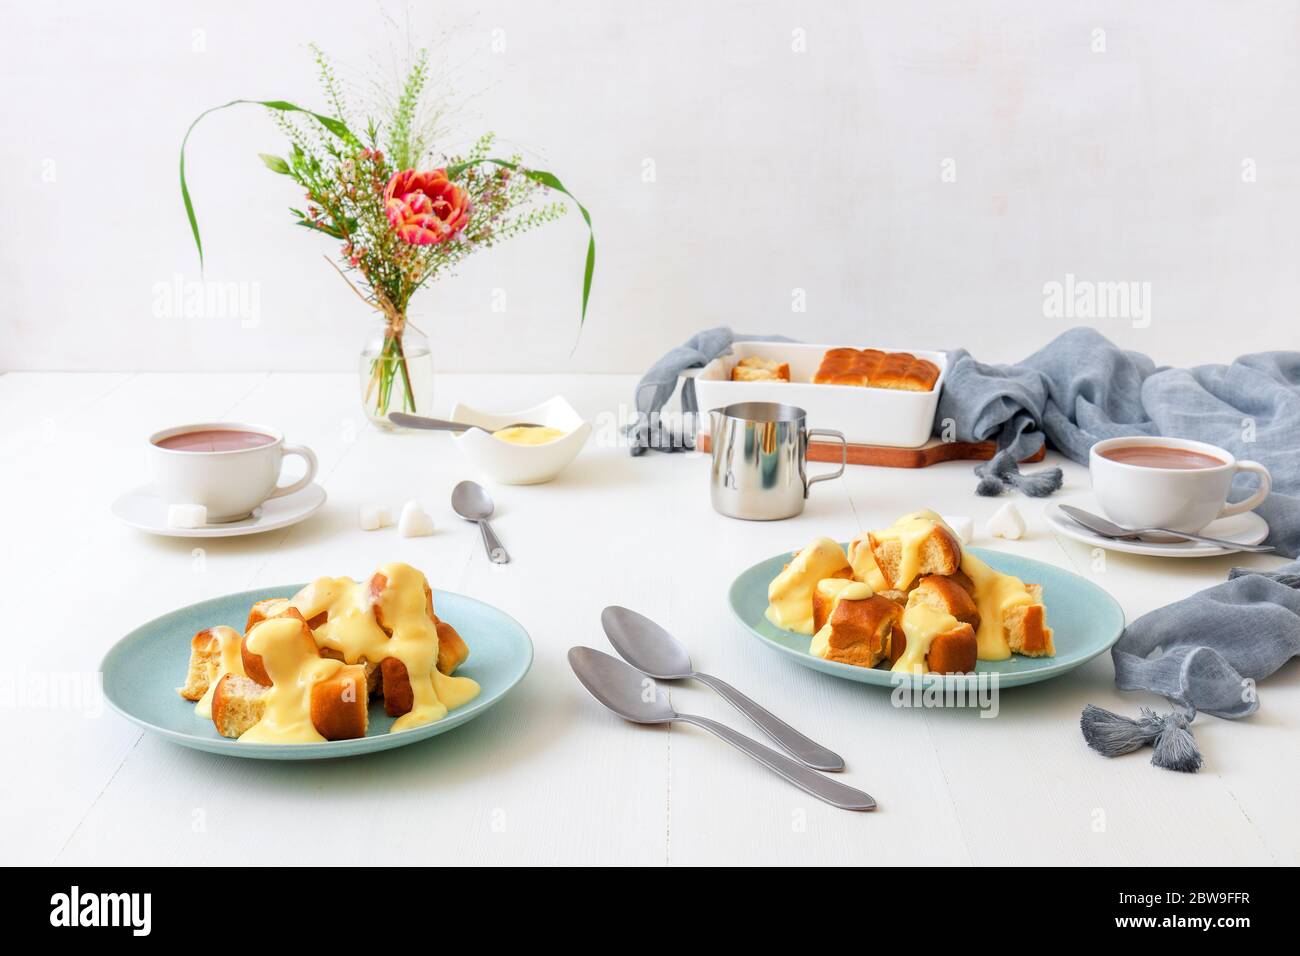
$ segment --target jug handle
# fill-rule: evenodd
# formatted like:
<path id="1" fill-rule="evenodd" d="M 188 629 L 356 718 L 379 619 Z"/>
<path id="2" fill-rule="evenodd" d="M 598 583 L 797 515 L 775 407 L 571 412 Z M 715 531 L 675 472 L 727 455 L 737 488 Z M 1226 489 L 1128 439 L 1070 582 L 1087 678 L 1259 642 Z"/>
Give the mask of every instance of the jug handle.
<path id="1" fill-rule="evenodd" d="M 807 434 L 809 441 L 818 436 L 833 438 L 839 441 L 841 448 L 841 462 L 839 468 L 835 471 L 808 479 L 805 488 L 805 496 L 806 498 L 813 483 L 840 477 L 844 474 L 847 464 L 847 441 L 842 432 L 836 430 L 822 429 L 808 429 Z"/>

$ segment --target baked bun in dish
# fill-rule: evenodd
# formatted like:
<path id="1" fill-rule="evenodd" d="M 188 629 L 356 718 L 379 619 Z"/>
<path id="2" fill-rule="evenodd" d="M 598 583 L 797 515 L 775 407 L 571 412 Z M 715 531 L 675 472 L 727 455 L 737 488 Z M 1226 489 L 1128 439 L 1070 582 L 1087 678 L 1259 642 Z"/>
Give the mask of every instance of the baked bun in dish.
<path id="1" fill-rule="evenodd" d="M 768 360 L 754 356 L 750 356 L 739 360 L 732 368 L 730 377 L 732 381 L 790 381 L 790 369 L 788 363 L 781 363 L 774 360 Z"/>
<path id="2" fill-rule="evenodd" d="M 874 349 L 834 348 L 826 352 L 813 379 L 814 384 L 828 384 L 927 392 L 932 390 L 941 372 L 936 364 L 906 352 L 886 352 Z"/>

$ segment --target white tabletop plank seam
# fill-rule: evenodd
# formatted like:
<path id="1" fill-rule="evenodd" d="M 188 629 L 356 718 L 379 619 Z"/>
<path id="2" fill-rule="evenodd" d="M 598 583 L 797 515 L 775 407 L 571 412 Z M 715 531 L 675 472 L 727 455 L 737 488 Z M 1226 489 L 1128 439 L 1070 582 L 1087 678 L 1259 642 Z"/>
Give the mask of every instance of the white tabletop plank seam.
<path id="1" fill-rule="evenodd" d="M 1259 826 L 1240 802 L 1234 789 L 1228 783 L 1221 774 L 1216 773 L 1215 777 L 1222 784 L 1225 791 L 1248 824 L 1259 841 L 1262 848 L 1268 855 L 1270 860 L 1275 864 L 1279 863 L 1277 857 L 1269 843 L 1265 838 Z"/>
<path id="2" fill-rule="evenodd" d="M 938 746 L 931 717 L 928 711 L 922 709 L 922 721 L 926 729 L 927 737 L 931 743 L 934 758 L 944 782 L 945 793 L 962 842 L 962 846 L 967 858 L 967 865 L 975 865 L 975 855 L 967 834 L 967 829 L 953 792 L 950 778 L 942 756 L 942 748 Z"/>
<path id="3" fill-rule="evenodd" d="M 672 866 L 672 783 L 673 779 L 672 768 L 673 723 L 666 724 L 667 738 L 665 752 L 666 767 L 665 798 L 665 866 Z"/>
<path id="4" fill-rule="evenodd" d="M 97 805 L 110 788 L 120 772 L 125 766 L 130 757 L 137 749 L 146 732 L 141 730 L 137 735 L 131 746 L 108 777 L 96 796 L 85 809 L 75 825 L 69 830 L 68 834 L 51 860 L 51 865 L 55 864 L 74 839 Z"/>

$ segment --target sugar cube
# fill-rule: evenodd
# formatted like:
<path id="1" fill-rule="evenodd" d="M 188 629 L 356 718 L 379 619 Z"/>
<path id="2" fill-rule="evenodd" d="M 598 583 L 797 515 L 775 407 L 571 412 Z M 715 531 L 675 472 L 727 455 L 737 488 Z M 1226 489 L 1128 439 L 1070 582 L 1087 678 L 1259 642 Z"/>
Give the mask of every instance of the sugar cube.
<path id="1" fill-rule="evenodd" d="M 204 527 L 207 523 L 207 507 L 199 504 L 168 504 L 167 521 L 169 527 L 181 529 L 191 529 Z"/>
<path id="2" fill-rule="evenodd" d="M 434 524 L 432 519 L 424 510 L 419 502 L 412 500 L 405 503 L 401 512 L 398 523 L 399 533 L 404 537 L 415 537 L 431 535 L 434 531 Z"/>

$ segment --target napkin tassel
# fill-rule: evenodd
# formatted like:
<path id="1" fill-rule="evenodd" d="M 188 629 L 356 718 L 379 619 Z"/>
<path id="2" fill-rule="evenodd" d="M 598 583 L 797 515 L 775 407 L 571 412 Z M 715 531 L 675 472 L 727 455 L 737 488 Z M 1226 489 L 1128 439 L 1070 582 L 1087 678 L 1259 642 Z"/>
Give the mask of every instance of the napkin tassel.
<path id="1" fill-rule="evenodd" d="M 1140 709 L 1140 716 L 1135 720 L 1092 705 L 1085 705 L 1081 716 L 1080 725 L 1084 738 L 1090 747 L 1104 756 L 1111 757 L 1133 752 L 1148 744 L 1153 746 L 1152 764 L 1161 768 L 1190 773 L 1195 772 L 1202 767 L 1202 758 L 1189 727 L 1192 718 L 1176 711 L 1162 716 L 1145 707 Z"/>
<path id="2" fill-rule="evenodd" d="M 988 462 L 976 467 L 975 472 L 980 478 L 977 488 L 977 494 L 987 497 L 995 497 L 1002 494 L 1009 486 L 1031 497 L 1045 497 L 1057 491 L 1063 485 L 1063 474 L 1060 468 L 1048 468 L 1027 475 L 1021 473 L 1014 454 L 1008 449 L 1002 449 Z"/>
<path id="3" fill-rule="evenodd" d="M 1256 575 L 1276 581 L 1290 588 L 1300 590 L 1300 572 L 1276 571 L 1263 571 L 1251 568 L 1239 567 L 1234 567 L 1229 570 L 1228 579 L 1233 580 L 1240 577 L 1250 575 Z"/>

